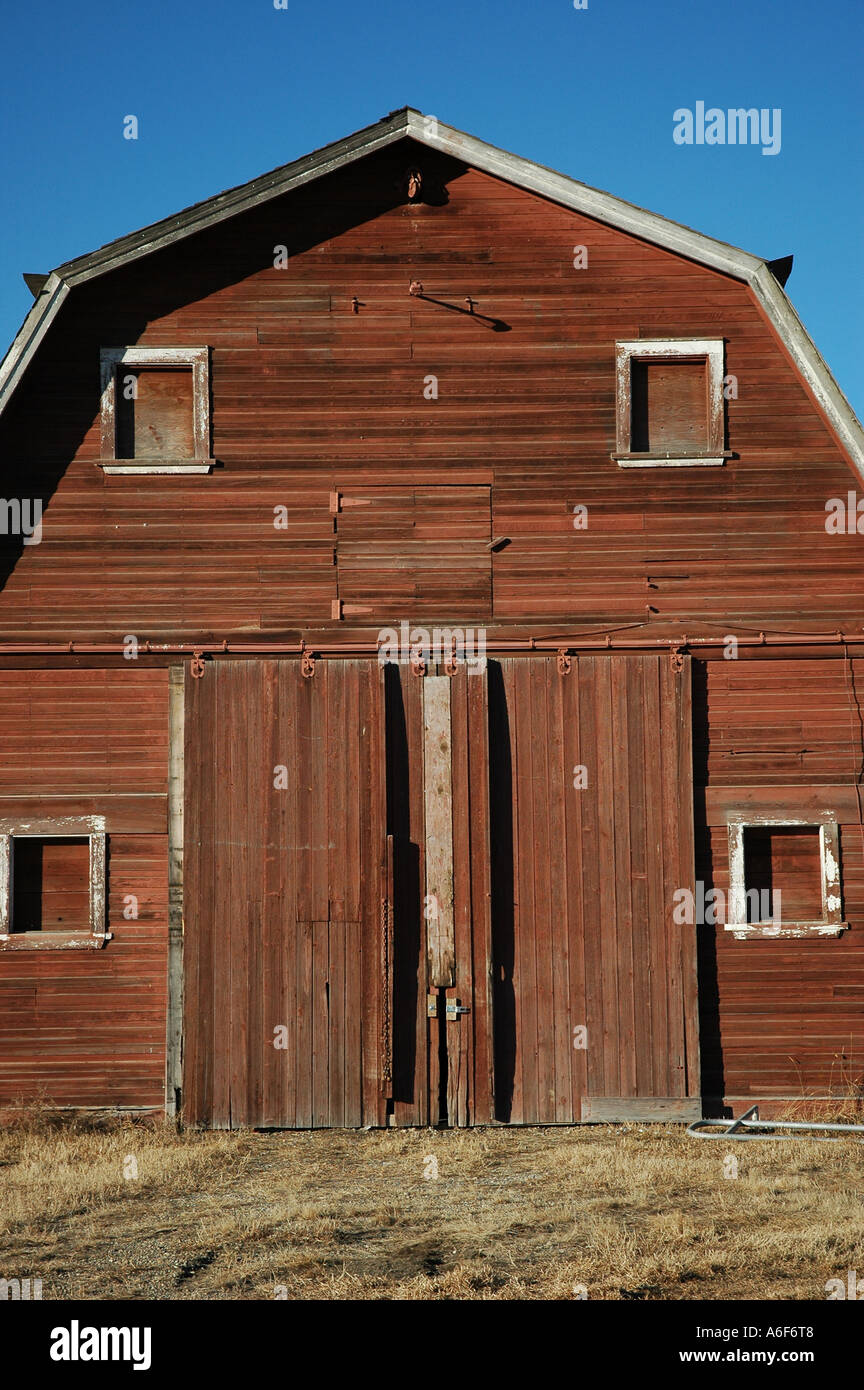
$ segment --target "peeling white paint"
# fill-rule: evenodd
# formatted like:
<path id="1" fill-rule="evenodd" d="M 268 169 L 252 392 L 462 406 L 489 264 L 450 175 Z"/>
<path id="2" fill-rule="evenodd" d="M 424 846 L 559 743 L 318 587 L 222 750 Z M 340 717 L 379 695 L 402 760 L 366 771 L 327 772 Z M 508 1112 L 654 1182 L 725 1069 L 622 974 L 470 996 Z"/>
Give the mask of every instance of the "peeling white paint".
<path id="1" fill-rule="evenodd" d="M 836 811 L 824 810 L 819 819 L 786 817 L 782 818 L 756 812 L 741 816 L 730 816 L 728 823 L 729 861 L 729 917 L 724 928 L 740 940 L 759 938 L 798 938 L 810 936 L 837 936 L 850 928 L 842 919 L 842 900 L 840 892 L 839 838 Z M 744 833 L 749 826 L 759 827 L 818 826 L 819 832 L 823 919 L 815 921 L 785 923 L 759 922 L 747 923 L 746 906 L 744 848 Z"/>
<path id="2" fill-rule="evenodd" d="M 105 816 L 100 816 L 58 817 L 36 820 L 0 820 L 0 950 L 23 950 L 99 949 L 113 935 L 105 931 L 106 893 L 106 849 Z M 71 836 L 86 837 L 89 841 L 89 863 L 90 919 L 89 930 L 10 933 L 11 917 L 12 848 L 14 839 L 31 837 L 48 838 Z"/>

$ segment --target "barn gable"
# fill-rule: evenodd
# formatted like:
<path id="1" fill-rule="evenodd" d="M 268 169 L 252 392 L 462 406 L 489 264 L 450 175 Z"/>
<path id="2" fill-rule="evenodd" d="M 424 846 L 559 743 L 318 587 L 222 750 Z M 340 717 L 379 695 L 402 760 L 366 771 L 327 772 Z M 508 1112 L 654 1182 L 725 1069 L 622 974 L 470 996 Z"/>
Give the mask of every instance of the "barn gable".
<path id="1" fill-rule="evenodd" d="M 11 395 L 44 334 L 71 288 L 109 270 L 247 209 L 307 183 L 406 137 L 606 223 L 701 263 L 750 282 L 762 306 L 860 470 L 864 461 L 864 440 L 860 425 L 779 287 L 788 275 L 788 261 L 766 263 L 751 255 L 485 143 L 408 107 L 401 109 L 380 122 L 300 160 L 215 197 L 58 268 L 44 281 L 32 310 L 0 368 L 0 412 Z"/>
<path id="2" fill-rule="evenodd" d="M 406 575 L 404 593 L 443 621 L 593 625 L 636 624 L 660 632 L 720 622 L 819 628 L 854 622 L 862 589 L 854 539 L 825 533 L 825 502 L 853 486 L 836 417 L 826 418 L 768 316 L 755 260 L 541 172 L 507 166 L 505 181 L 490 150 L 480 167 L 428 143 L 410 111 L 330 151 L 209 202 L 61 269 L 70 290 L 0 420 L 6 492 L 33 491 L 44 510 L 41 546 L 9 545 L 0 634 L 62 640 L 240 641 L 253 635 L 298 643 L 305 633 L 374 636 L 400 601 L 393 574 Z M 616 345 L 668 339 L 717 343 L 734 398 L 721 401 L 719 468 L 652 470 L 619 466 Z M 109 351 L 169 356 L 186 347 L 207 355 L 208 443 L 195 475 L 118 477 L 105 459 L 100 360 Z M 398 486 L 457 489 L 420 495 L 426 527 L 417 534 L 453 564 L 438 565 L 399 541 L 414 530 L 416 500 Z M 414 202 L 405 183 L 415 165 L 427 181 Z M 32 310 L 38 317 L 57 301 L 47 284 Z M 587 508 L 585 528 L 574 532 L 575 508 Z M 58 565 L 64 572 L 62 604 L 53 587 Z M 162 362 L 168 387 L 181 374 Z"/>

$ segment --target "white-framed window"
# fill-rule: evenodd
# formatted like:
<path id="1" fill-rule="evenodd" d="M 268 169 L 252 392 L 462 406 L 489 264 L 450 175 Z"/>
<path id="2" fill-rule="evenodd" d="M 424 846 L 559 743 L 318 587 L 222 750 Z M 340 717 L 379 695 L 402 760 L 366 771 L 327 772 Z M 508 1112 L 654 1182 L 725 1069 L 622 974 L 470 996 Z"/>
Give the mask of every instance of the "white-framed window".
<path id="1" fill-rule="evenodd" d="M 728 823 L 729 865 L 729 890 L 725 928 L 739 939 L 758 937 L 838 936 L 849 926 L 843 921 L 838 827 L 835 815 L 828 813 L 817 819 L 776 819 L 769 817 L 731 818 Z"/>
<path id="2" fill-rule="evenodd" d="M 639 339 L 616 342 L 616 450 L 613 457 L 621 468 L 652 467 L 721 466 L 725 459 L 724 368 L 724 344 L 722 339 Z"/>
<path id="3" fill-rule="evenodd" d="M 209 355 L 208 347 L 132 347 L 102 348 L 100 354 L 101 386 L 101 466 L 106 474 L 165 473 L 206 473 L 212 470 L 210 412 Z"/>
<path id="4" fill-rule="evenodd" d="M 0 950 L 100 949 L 111 936 L 106 930 L 106 838 L 104 817 L 65 817 L 50 820 L 0 821 Z"/>

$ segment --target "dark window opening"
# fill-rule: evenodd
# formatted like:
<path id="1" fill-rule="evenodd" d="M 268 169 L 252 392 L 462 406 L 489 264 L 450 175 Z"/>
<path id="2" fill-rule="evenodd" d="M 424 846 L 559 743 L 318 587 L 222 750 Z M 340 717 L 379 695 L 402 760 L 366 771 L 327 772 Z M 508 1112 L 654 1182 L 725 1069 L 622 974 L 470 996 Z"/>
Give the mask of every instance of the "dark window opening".
<path id="1" fill-rule="evenodd" d="M 116 437 L 116 457 L 122 459 L 181 459 L 195 457 L 194 438 L 193 372 L 191 368 L 129 367 L 121 365 L 117 370 L 115 391 Z"/>
<path id="2" fill-rule="evenodd" d="M 11 932 L 90 930 L 90 843 L 88 837 L 16 837 L 12 838 L 12 897 Z"/>
<path id="3" fill-rule="evenodd" d="M 747 921 L 753 923 L 770 919 L 784 923 L 820 921 L 823 917 L 821 847 L 819 826 L 765 826 L 746 828 L 744 834 L 744 863 Z"/>
<path id="4" fill-rule="evenodd" d="M 705 359 L 690 361 L 683 359 L 635 360 L 631 360 L 631 451 L 645 453 L 687 453 L 704 454 L 709 448 L 709 431 L 707 385 L 707 364 Z"/>

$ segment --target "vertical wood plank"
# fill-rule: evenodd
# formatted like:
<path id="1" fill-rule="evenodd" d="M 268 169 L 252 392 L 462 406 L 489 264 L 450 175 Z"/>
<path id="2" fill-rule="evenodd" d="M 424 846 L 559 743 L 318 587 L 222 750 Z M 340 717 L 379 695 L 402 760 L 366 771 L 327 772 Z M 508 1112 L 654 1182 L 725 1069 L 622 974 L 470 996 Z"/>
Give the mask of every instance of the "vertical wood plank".
<path id="1" fill-rule="evenodd" d="M 362 1087 L 364 1123 L 376 1125 L 385 1125 L 388 1111 L 387 1099 L 381 1094 L 380 1077 L 381 1033 L 383 1014 L 381 991 L 381 907 L 385 876 L 386 772 L 384 740 L 385 736 L 384 675 L 381 666 L 363 662 L 360 684 L 361 742 L 359 797 L 365 819 L 360 869 L 362 1013 Z"/>
<path id="2" fill-rule="evenodd" d="M 330 925 L 327 921 L 313 923 L 311 932 L 312 948 L 312 987 L 310 1005 L 312 1028 L 312 1125 L 316 1128 L 327 1128 L 330 1123 L 329 1075 L 330 1071 L 330 1000 L 331 982 L 329 977 L 330 957 L 329 943 Z M 341 924 L 334 924 L 334 931 L 341 929 Z"/>
<path id="3" fill-rule="evenodd" d="M 601 771 L 597 732 L 597 669 L 600 658 L 588 655 L 578 658 L 580 742 L 587 771 L 587 787 L 580 799 L 581 815 L 581 852 L 585 985 L 585 1023 L 587 1027 L 586 1074 L 588 1095 L 605 1095 L 605 1053 L 603 1031 L 603 960 L 601 934 L 601 871 L 599 803 L 601 792 Z"/>
<path id="4" fill-rule="evenodd" d="M 685 656 L 677 684 L 678 804 L 679 809 L 678 832 L 680 887 L 688 887 L 695 894 L 695 824 L 693 754 L 693 714 L 692 710 L 693 670 L 692 657 Z M 697 931 L 695 925 L 686 925 L 680 928 L 683 992 L 685 1061 L 685 1095 L 698 1096 L 701 1088 L 701 1073 L 697 952 Z"/>
<path id="5" fill-rule="evenodd" d="M 595 671 L 595 697 L 597 776 L 596 802 L 598 818 L 598 868 L 599 884 L 597 932 L 600 944 L 600 998 L 602 1002 L 602 1039 L 603 1091 L 599 1094 L 620 1095 L 620 1058 L 618 1040 L 619 1004 L 617 966 L 618 947 L 617 930 L 615 835 L 614 817 L 615 811 L 614 760 L 612 714 L 612 668 L 608 658 L 597 657 Z"/>
<path id="6" fill-rule="evenodd" d="M 493 1121 L 495 1113 L 494 1082 L 494 1046 L 493 967 L 491 904 L 491 857 L 488 678 L 485 672 L 466 675 L 468 718 L 468 785 L 471 858 L 471 938 L 473 989 L 472 1014 L 465 1025 L 471 1028 L 473 1048 L 471 1122 L 482 1124 Z"/>
<path id="7" fill-rule="evenodd" d="M 618 1095 L 636 1095 L 636 1037 L 634 996 L 636 988 L 634 977 L 632 904 L 631 895 L 632 853 L 630 819 L 635 790 L 631 773 L 630 680 L 632 662 L 625 656 L 610 657 L 611 699 L 610 715 L 611 721 L 613 771 L 612 786 L 613 858 L 609 868 L 614 881 L 616 974 L 617 978 L 617 1039 L 615 1044 L 618 1060 Z"/>
<path id="8" fill-rule="evenodd" d="M 296 1078 L 296 1125 L 300 1128 L 312 1128 L 315 1120 L 313 1099 L 314 1015 L 315 982 L 314 973 L 313 922 L 296 922 L 296 1017 L 297 1021 Z"/>
<path id="9" fill-rule="evenodd" d="M 202 729 L 207 735 L 209 749 L 210 721 L 203 715 L 197 681 L 194 685 L 187 665 L 184 682 L 184 777 L 186 804 L 184 811 L 184 871 L 187 895 L 183 944 L 185 989 L 184 996 L 184 1035 L 183 1117 L 186 1124 L 203 1124 L 208 1106 L 204 1059 L 210 1015 L 205 1001 L 209 998 L 210 981 L 204 955 L 204 909 L 206 876 L 202 864 L 202 812 L 205 801 L 202 791 L 204 764 L 202 752 Z"/>
<path id="10" fill-rule="evenodd" d="M 632 991 L 634 1026 L 634 1096 L 652 1095 L 653 1077 L 653 1033 L 651 1011 L 651 986 L 656 967 L 650 949 L 650 923 L 648 911 L 647 813 L 646 760 L 652 754 L 654 735 L 645 724 L 645 678 L 650 666 L 641 660 L 630 660 L 627 667 L 628 734 L 630 771 L 629 777 L 631 943 Z"/>
<path id="11" fill-rule="evenodd" d="M 226 854 L 223 845 L 231 845 L 231 809 L 233 805 L 233 789 L 230 778 L 231 750 L 234 739 L 234 728 L 230 718 L 231 702 L 228 664 L 212 663 L 212 669 L 206 669 L 202 681 L 212 677 L 215 698 L 211 795 L 212 828 L 210 832 L 210 850 L 212 857 L 212 895 L 208 904 L 208 926 L 212 936 L 213 950 L 212 1025 L 211 1032 L 213 1088 L 212 1121 L 213 1128 L 231 1128 L 230 1097 L 231 1042 L 225 1035 L 225 1021 L 231 1019 L 231 913 L 234 901 L 233 884 L 233 854 Z"/>
<path id="12" fill-rule="evenodd" d="M 228 1046 L 230 1060 L 228 1080 L 230 1125 L 234 1127 L 247 1124 L 249 1119 L 248 1075 L 249 1067 L 250 939 L 256 928 L 256 908 L 251 892 L 249 868 L 250 808 L 249 768 L 247 764 L 247 741 L 236 738 L 237 723 L 246 728 L 254 754 L 260 711 L 256 709 L 255 690 L 258 675 L 257 664 L 233 662 L 225 665 L 224 682 L 228 703 L 225 717 L 227 786 L 226 842 L 231 847 L 228 859 L 227 896 L 222 909 L 223 928 L 222 933 L 228 953 L 230 1027 Z"/>
<path id="13" fill-rule="evenodd" d="M 539 1113 L 538 1090 L 538 1033 L 536 979 L 536 947 L 537 919 L 534 884 L 534 862 L 536 855 L 534 820 L 535 785 L 532 755 L 533 704 L 531 662 L 517 659 L 514 666 L 514 708 L 517 754 L 516 777 L 518 816 L 518 915 L 516 967 L 517 1027 L 517 1074 L 520 1083 L 518 1116 L 521 1122 L 528 1123 Z"/>
<path id="14" fill-rule="evenodd" d="M 583 900 L 583 843 L 586 835 L 583 826 L 583 809 L 593 792 L 594 771 L 581 735 L 583 669 L 580 658 L 571 658 L 571 673 L 562 679 L 565 807 L 565 857 L 568 955 L 569 959 L 569 1028 L 567 1045 L 571 1071 L 571 1119 L 578 1120 L 581 1116 L 581 1097 L 588 1094 L 587 1048 L 574 1046 L 577 1040 L 591 1044 L 591 1033 L 575 1035 L 575 1028 L 587 1028 L 585 944 L 586 912 Z M 587 775 L 587 785 L 580 785 Z M 577 770 L 580 786 L 576 786 Z"/>
<path id="15" fill-rule="evenodd" d="M 427 677 L 424 681 L 424 774 L 426 853 L 425 895 L 434 904 L 434 911 L 427 922 L 430 980 L 432 987 L 445 987 L 455 985 L 455 972 L 453 902 L 453 806 L 451 766 L 452 750 L 450 677 Z"/>
<path id="16" fill-rule="evenodd" d="M 572 773 L 568 776 L 565 754 L 565 699 L 577 677 L 572 674 L 558 674 L 556 663 L 549 659 L 548 719 L 549 835 L 550 839 L 549 946 L 551 970 L 552 1013 L 553 1085 L 554 1095 L 549 1117 L 559 1123 L 572 1122 L 574 1115 L 572 1084 L 572 1034 L 570 984 L 571 909 L 569 894 L 567 823 L 567 801 L 582 794 L 572 787 Z"/>
<path id="17" fill-rule="evenodd" d="M 473 1010 L 474 998 L 471 898 L 472 850 L 470 834 L 470 791 L 467 673 L 464 664 L 452 678 L 445 677 L 449 685 L 452 806 L 451 811 L 451 839 L 453 863 L 453 908 L 454 988 L 447 994 L 460 1005 Z M 452 1125 L 467 1126 L 473 1101 L 473 1067 L 474 1057 L 472 1015 L 461 1015 L 447 1020 L 446 1029 L 448 1064 L 448 1116 Z"/>
<path id="18" fill-rule="evenodd" d="M 168 860 L 168 938 L 166 1048 L 166 1080 L 165 1111 L 168 1116 L 174 1116 L 182 1103 L 183 985 L 183 948 L 184 760 L 185 728 L 184 724 L 185 670 L 181 664 L 169 669 Z"/>
<path id="19" fill-rule="evenodd" d="M 261 887 L 260 953 L 256 962 L 256 978 L 259 982 L 261 1005 L 257 1028 L 261 1029 L 258 1044 L 260 1063 L 260 1123 L 267 1127 L 284 1125 L 286 1071 L 291 1053 L 290 1020 L 285 1007 L 284 990 L 285 949 L 283 920 L 284 902 L 281 878 L 283 815 L 285 800 L 289 793 L 274 786 L 274 768 L 283 761 L 280 749 L 279 713 L 279 664 L 273 659 L 261 663 L 262 687 L 262 728 L 259 776 L 261 807 L 261 830 L 259 854 L 259 880 Z M 289 1029 L 288 1047 L 276 1047 L 276 1027 Z"/>
<path id="20" fill-rule="evenodd" d="M 536 1010 L 537 1116 L 542 1121 L 555 1120 L 555 1005 L 553 983 L 553 935 L 557 937 L 558 923 L 552 918 L 551 877 L 560 865 L 561 846 L 553 843 L 550 804 L 555 795 L 550 767 L 550 711 L 552 662 L 547 658 L 530 661 L 531 716 L 532 804 L 533 813 L 532 850 L 534 896 L 533 924 Z"/>
<path id="21" fill-rule="evenodd" d="M 237 1068 L 245 1089 L 244 1124 L 262 1124 L 264 1110 L 264 1076 L 267 1065 L 264 1014 L 265 975 L 269 975 L 269 964 L 264 955 L 263 929 L 266 910 L 264 844 L 269 832 L 270 793 L 266 762 L 266 721 L 268 714 L 268 662 L 246 663 L 244 687 L 247 714 L 246 775 L 242 799 L 246 815 L 244 833 L 245 901 L 238 904 L 238 915 L 244 926 L 245 966 L 245 1069 Z"/>
<path id="22" fill-rule="evenodd" d="M 681 929 L 672 925 L 672 906 L 676 889 L 680 888 L 680 858 L 677 840 L 679 826 L 680 772 L 678 738 L 678 674 L 673 671 L 670 657 L 656 656 L 660 671 L 661 705 L 661 769 L 663 804 L 664 899 L 662 925 L 662 947 L 658 939 L 658 954 L 662 950 L 666 958 L 665 980 L 668 1033 L 666 1095 L 676 1097 L 686 1095 L 686 1073 L 681 946 Z"/>
<path id="23" fill-rule="evenodd" d="M 299 1048 L 297 994 L 297 936 L 296 921 L 297 899 L 296 874 L 296 805 L 293 779 L 286 789 L 273 792 L 274 884 L 276 899 L 273 905 L 275 932 L 278 954 L 275 968 L 282 981 L 282 1007 L 280 1017 L 273 1021 L 286 1024 L 288 1048 L 278 1053 L 280 1072 L 280 1111 L 283 1123 L 290 1128 L 297 1125 L 297 1077 Z M 296 770 L 298 758 L 296 730 L 297 704 L 297 679 L 296 664 L 278 661 L 276 671 L 276 723 L 277 741 L 271 765 L 271 785 L 273 778 L 273 770 L 277 765 Z"/>
<path id="24" fill-rule="evenodd" d="M 669 1041 L 666 979 L 667 967 L 667 952 L 665 924 L 667 911 L 664 860 L 664 787 L 661 762 L 661 741 L 663 734 L 660 659 L 652 656 L 644 660 L 644 683 L 645 729 L 651 731 L 651 746 L 645 748 L 647 872 L 647 948 L 652 964 L 649 992 L 649 1005 L 651 1024 L 651 1094 L 661 1096 L 667 1094 Z"/>
<path id="25" fill-rule="evenodd" d="M 403 670 L 402 679 L 407 736 L 410 829 L 411 843 L 417 846 L 417 861 L 416 906 L 418 931 L 417 942 L 417 1032 L 415 1079 L 419 1124 L 437 1123 L 439 1111 L 440 1075 L 438 1048 L 438 1020 L 427 1015 L 427 996 L 432 988 L 429 961 L 428 923 L 423 909 L 424 885 L 426 881 L 426 849 L 425 796 L 422 776 L 412 775 L 412 769 L 422 769 L 424 744 L 423 703 L 423 681 Z"/>

